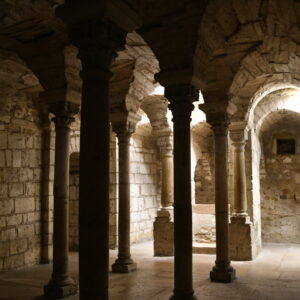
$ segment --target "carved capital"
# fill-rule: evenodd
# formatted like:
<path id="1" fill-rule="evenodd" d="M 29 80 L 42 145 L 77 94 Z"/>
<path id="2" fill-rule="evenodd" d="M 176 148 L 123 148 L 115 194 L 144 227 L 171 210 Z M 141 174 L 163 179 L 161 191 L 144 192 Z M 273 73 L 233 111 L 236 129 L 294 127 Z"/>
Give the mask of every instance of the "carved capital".
<path id="1" fill-rule="evenodd" d="M 140 122 L 141 117 L 137 114 L 132 112 L 125 112 L 121 111 L 123 112 L 113 112 L 111 115 L 111 122 L 113 130 L 117 135 L 128 133 L 130 135 L 135 132 L 136 125 L 139 120 Z"/>
<path id="2" fill-rule="evenodd" d="M 74 115 L 78 114 L 79 110 L 79 105 L 69 102 L 58 102 L 54 103 L 51 103 L 48 108 L 49 112 L 53 113 L 55 116 L 52 120 L 55 124 L 55 128 L 60 128 L 69 129 L 72 122 L 75 121 Z"/>
<path id="3" fill-rule="evenodd" d="M 48 111 L 53 114 L 57 117 L 72 117 L 77 114 L 79 113 L 79 105 L 71 102 L 65 101 L 61 101 L 57 102 L 54 102 L 48 105 Z"/>
<path id="4" fill-rule="evenodd" d="M 211 125 L 215 135 L 219 136 L 223 136 L 228 134 L 228 127 L 230 123 L 230 118 L 232 115 L 236 110 L 236 109 L 235 105 L 230 102 L 226 101 L 210 101 L 206 103 L 199 105 L 200 109 L 205 112 L 206 116 L 207 122 Z"/>
<path id="5" fill-rule="evenodd" d="M 78 57 L 82 63 L 82 69 L 81 76 L 97 77 L 108 80 L 111 76 L 110 67 L 117 54 L 116 51 L 121 49 L 125 46 L 126 40 L 126 33 L 120 29 L 112 22 L 104 18 L 94 18 L 74 25 L 70 30 L 70 39 L 73 44 L 78 47 Z"/>
<path id="6" fill-rule="evenodd" d="M 128 144 L 130 143 L 130 139 L 132 135 L 133 132 L 131 131 L 121 131 L 123 132 L 119 132 L 117 133 L 118 143 L 121 144 Z"/>
<path id="7" fill-rule="evenodd" d="M 173 146 L 173 135 L 171 134 L 167 134 L 169 135 L 158 136 L 157 139 L 157 144 L 159 148 L 160 146 L 160 149 L 165 148 L 171 148 L 172 150 Z"/>
<path id="8" fill-rule="evenodd" d="M 235 122 L 229 125 L 229 134 L 231 139 L 233 143 L 236 147 L 240 147 L 239 144 L 243 146 L 246 142 L 248 138 L 248 133 L 249 129 L 246 122 Z"/>
<path id="9" fill-rule="evenodd" d="M 199 97 L 199 90 L 197 89 L 193 86 L 189 84 L 179 84 L 177 85 L 167 86 L 165 89 L 165 94 L 166 98 L 170 101 L 171 104 L 180 103 L 188 103 L 190 104 L 196 101 L 198 101 Z"/>

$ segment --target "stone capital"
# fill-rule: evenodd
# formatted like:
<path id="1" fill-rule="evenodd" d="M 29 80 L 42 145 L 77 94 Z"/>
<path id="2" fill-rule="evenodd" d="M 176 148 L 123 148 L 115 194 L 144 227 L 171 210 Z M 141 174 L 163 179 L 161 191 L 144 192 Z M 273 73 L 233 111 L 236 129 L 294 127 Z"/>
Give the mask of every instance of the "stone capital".
<path id="1" fill-rule="evenodd" d="M 191 104 L 199 99 L 199 90 L 190 84 L 176 84 L 178 85 L 166 86 L 165 89 L 165 97 L 170 101 L 171 105 L 176 104 Z"/>
<path id="2" fill-rule="evenodd" d="M 53 114 L 54 114 L 56 118 L 59 117 L 68 118 L 72 118 L 75 116 L 74 115 L 78 114 L 80 109 L 79 105 L 71 102 L 65 101 L 60 101 L 58 102 L 53 102 L 48 105 L 48 111 Z"/>
<path id="3" fill-rule="evenodd" d="M 56 116 L 51 120 L 55 123 L 55 127 L 58 128 L 70 129 L 70 127 L 71 123 L 75 121 L 74 115 L 78 114 L 79 110 L 79 105 L 69 102 L 57 102 L 55 103 L 51 103 L 49 106 L 49 112 L 53 113 Z"/>
<path id="4" fill-rule="evenodd" d="M 168 150 L 173 150 L 173 137 L 172 133 L 171 133 L 167 135 L 157 136 L 157 145 L 160 149 L 161 153 L 168 152 Z"/>
<path id="5" fill-rule="evenodd" d="M 229 127 L 229 134 L 233 144 L 245 144 L 248 138 L 248 133 L 249 129 L 246 122 L 233 122 L 235 123 L 231 123 Z"/>
<path id="6" fill-rule="evenodd" d="M 122 111 L 118 112 L 113 112 L 111 115 L 111 122 L 113 130 L 118 136 L 125 133 L 131 134 L 135 132 L 135 129 L 136 125 L 141 119 L 140 115 L 137 114 L 132 112 L 125 112 Z"/>
<path id="7" fill-rule="evenodd" d="M 201 109 L 206 114 L 207 122 L 211 125 L 215 135 L 222 135 L 227 134 L 229 123 L 230 125 L 230 118 L 234 113 L 236 110 L 236 108 L 234 104 L 230 102 L 226 101 L 209 101 L 208 103 L 202 104 L 199 105 L 199 109 Z"/>

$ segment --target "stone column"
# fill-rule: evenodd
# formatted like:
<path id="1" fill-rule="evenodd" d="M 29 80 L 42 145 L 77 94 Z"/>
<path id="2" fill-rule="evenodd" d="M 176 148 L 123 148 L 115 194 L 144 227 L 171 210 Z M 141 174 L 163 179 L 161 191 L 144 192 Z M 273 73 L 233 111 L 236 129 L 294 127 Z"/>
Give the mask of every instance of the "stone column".
<path id="1" fill-rule="evenodd" d="M 208 122 L 212 125 L 212 127 L 214 134 L 215 167 L 215 194 L 216 238 L 216 258 L 215 265 L 210 273 L 210 277 L 212 281 L 225 283 L 233 281 L 235 277 L 235 271 L 230 264 L 229 243 L 229 222 L 228 199 L 228 157 L 228 123 L 226 113 L 221 113 L 218 118 Z"/>
<path id="2" fill-rule="evenodd" d="M 112 266 L 112 272 L 119 273 L 128 273 L 136 270 L 136 265 L 131 258 L 130 249 L 130 138 L 135 129 L 135 126 L 140 117 L 133 113 L 125 113 L 123 117 L 124 121 L 120 121 L 122 117 L 118 117 L 112 114 L 112 122 L 113 130 L 117 133 L 119 152 L 118 150 L 119 162 L 119 195 L 118 224 L 118 258 Z M 114 120 L 118 118 L 118 121 Z"/>
<path id="3" fill-rule="evenodd" d="M 162 147 L 160 150 L 162 165 L 162 176 L 161 197 L 161 210 L 173 210 L 173 148 L 171 147 Z"/>
<path id="4" fill-rule="evenodd" d="M 234 171 L 234 206 L 235 216 L 247 216 L 247 192 L 246 182 L 245 159 L 245 146 L 247 138 L 247 132 L 248 132 L 247 128 L 243 129 L 238 129 L 231 126 L 230 131 L 230 136 L 234 150 L 234 159 L 233 163 Z"/>
<path id="5" fill-rule="evenodd" d="M 205 104 L 199 105 L 199 108 L 206 113 L 207 122 L 212 126 L 214 137 L 215 167 L 215 207 L 216 229 L 216 258 L 215 265 L 210 273 L 211 281 L 227 283 L 233 281 L 235 278 L 235 269 L 231 266 L 229 248 L 229 233 L 228 182 L 228 132 L 229 118 L 236 110 L 235 106 L 231 103 L 225 100 L 215 100 L 211 97 L 217 98 L 217 94 L 207 98 L 205 94 L 204 96 Z"/>
<path id="6" fill-rule="evenodd" d="M 245 157 L 245 146 L 247 139 L 248 128 L 246 126 L 244 123 L 235 123 L 230 126 L 230 136 L 234 150 L 234 159 L 233 163 L 234 171 L 234 213 L 231 217 L 230 230 L 230 249 L 231 259 L 236 260 L 252 260 L 256 255 L 256 253 L 253 241 L 253 226 L 247 211 L 247 189 L 246 180 Z"/>
<path id="7" fill-rule="evenodd" d="M 82 64 L 82 86 L 81 121 L 80 138 L 80 160 L 79 209 L 79 271 L 80 299 L 91 300 L 108 299 L 109 242 L 109 155 L 110 135 L 109 100 L 110 66 L 116 55 L 115 48 L 125 44 L 125 34 L 121 32 L 110 22 L 99 17 L 82 23 L 78 27 L 74 26 L 71 31 L 71 39 L 78 48 L 78 55 Z"/>
<path id="8" fill-rule="evenodd" d="M 169 132 L 169 135 L 165 136 L 158 137 L 158 146 L 160 147 L 161 167 L 161 207 L 157 212 L 157 216 L 154 223 L 154 256 L 174 256 L 174 234 L 173 211 L 173 182 L 174 178 L 173 171 L 173 147 L 171 147 L 172 141 L 172 137 Z"/>
<path id="9" fill-rule="evenodd" d="M 171 299 L 196 299 L 194 295 L 192 273 L 192 216 L 191 193 L 191 147 L 190 128 L 191 112 L 194 108 L 192 103 L 198 99 L 198 92 L 191 85 L 176 85 L 172 86 L 167 86 L 164 93 L 171 103 L 169 106 L 173 114 L 174 132 L 174 248 L 175 252 L 174 263 L 174 292 Z"/>
<path id="10" fill-rule="evenodd" d="M 78 112 L 78 106 L 70 103 L 63 103 L 58 105 L 60 107 L 50 108 L 56 116 L 52 119 L 54 121 L 56 134 L 55 141 L 55 158 L 54 181 L 54 202 L 53 257 L 53 270 L 51 279 L 44 289 L 45 296 L 56 298 L 63 298 L 77 293 L 77 287 L 69 276 L 68 267 L 69 239 L 69 222 L 68 218 L 69 214 L 68 208 L 69 200 L 69 153 L 70 131 L 70 123 L 74 120 L 73 115 Z"/>

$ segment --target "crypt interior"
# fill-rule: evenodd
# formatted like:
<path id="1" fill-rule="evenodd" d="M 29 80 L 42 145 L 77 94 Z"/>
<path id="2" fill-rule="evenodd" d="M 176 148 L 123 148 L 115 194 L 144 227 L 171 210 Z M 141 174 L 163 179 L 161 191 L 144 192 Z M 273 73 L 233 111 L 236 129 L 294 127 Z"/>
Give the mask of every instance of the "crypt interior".
<path id="1" fill-rule="evenodd" d="M 198 299 L 299 299 L 300 285 L 300 1 L 296 0 L 89 0 L 1 0 L 0 5 L 0 300 L 19 300 L 58 298 L 89 300 Z"/>

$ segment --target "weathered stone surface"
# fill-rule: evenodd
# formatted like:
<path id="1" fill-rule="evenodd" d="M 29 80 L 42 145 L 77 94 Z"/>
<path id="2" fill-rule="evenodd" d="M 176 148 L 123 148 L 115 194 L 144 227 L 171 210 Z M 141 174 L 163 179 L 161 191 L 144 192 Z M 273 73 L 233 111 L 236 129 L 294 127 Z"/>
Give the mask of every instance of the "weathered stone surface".
<path id="1" fill-rule="evenodd" d="M 253 231 L 253 226 L 251 222 L 249 217 L 245 217 L 233 216 L 229 225 L 230 249 L 230 256 L 231 260 L 242 261 L 252 260 L 255 259 L 259 252 L 257 246 L 254 242 Z"/>
<path id="2" fill-rule="evenodd" d="M 154 225 L 153 231 L 154 237 L 154 256 L 173 256 L 174 254 L 174 224 L 172 220 L 172 212 L 171 212 L 167 210 L 161 210 L 157 212 L 157 216 L 153 225 Z"/>

